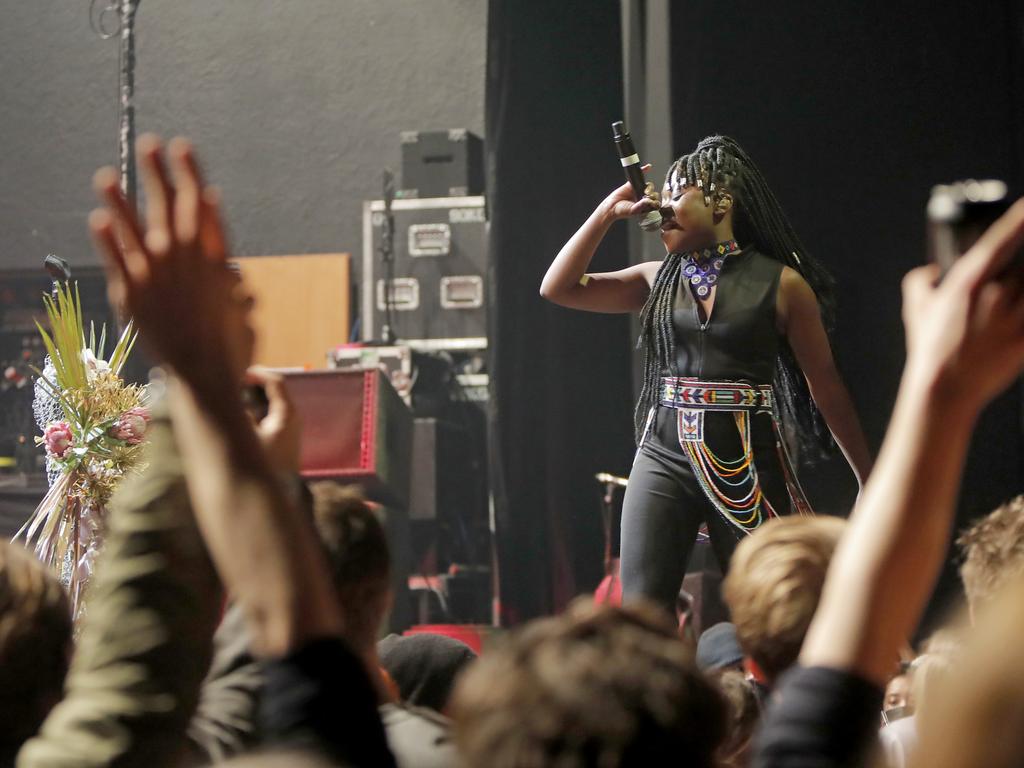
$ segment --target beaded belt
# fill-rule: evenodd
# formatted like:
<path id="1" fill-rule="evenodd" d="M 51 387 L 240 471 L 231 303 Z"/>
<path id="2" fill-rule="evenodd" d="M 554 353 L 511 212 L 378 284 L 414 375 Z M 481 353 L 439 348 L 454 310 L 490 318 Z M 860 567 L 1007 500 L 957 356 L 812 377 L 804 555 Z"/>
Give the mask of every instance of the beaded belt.
<path id="1" fill-rule="evenodd" d="M 754 413 L 766 413 L 770 416 L 791 507 L 802 514 L 812 513 L 796 477 L 775 413 L 773 391 L 770 385 L 733 380 L 707 381 L 692 377 L 662 377 L 659 395 L 660 406 L 675 409 L 679 444 L 693 469 L 694 475 L 706 498 L 728 523 L 746 534 L 756 529 L 766 517 L 776 517 L 779 513 L 762 491 L 754 456 L 751 427 Z M 710 411 L 732 412 L 739 432 L 741 449 L 739 456 L 723 456 L 716 453 L 704 440 L 705 414 Z M 657 410 L 652 408 L 644 434 L 645 440 Z"/>
<path id="2" fill-rule="evenodd" d="M 674 409 L 725 411 L 773 411 L 773 393 L 771 385 L 756 385 L 742 381 L 706 381 L 691 377 L 662 377 L 659 395 L 660 405 Z"/>

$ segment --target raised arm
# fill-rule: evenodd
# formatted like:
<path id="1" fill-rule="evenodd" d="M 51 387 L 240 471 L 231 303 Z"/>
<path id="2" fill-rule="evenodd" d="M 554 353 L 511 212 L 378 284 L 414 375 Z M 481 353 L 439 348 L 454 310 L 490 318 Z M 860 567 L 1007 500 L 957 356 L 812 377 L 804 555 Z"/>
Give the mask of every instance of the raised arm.
<path id="1" fill-rule="evenodd" d="M 228 342 L 238 321 L 239 286 L 226 267 L 226 247 L 215 197 L 203 187 L 190 145 L 182 139 L 171 143 L 173 181 L 165 169 L 159 140 L 149 135 L 139 140 L 140 163 L 148 197 L 145 228 L 119 192 L 112 170 L 98 173 L 97 184 L 108 206 L 90 217 L 92 232 L 106 258 L 112 295 L 136 318 L 143 340 L 173 374 L 169 387 L 170 403 L 195 517 L 213 562 L 246 615 L 256 649 L 267 657 L 261 716 L 266 743 L 316 750 L 352 766 L 394 766 L 376 706 L 376 694 L 362 664 L 341 639 L 342 619 L 324 553 L 309 518 L 298 513 L 280 487 L 241 400 L 242 363 Z"/>
<path id="2" fill-rule="evenodd" d="M 244 363 L 230 343 L 230 328 L 238 321 L 239 285 L 226 266 L 226 253 L 216 203 L 203 188 L 190 147 L 183 140 L 171 144 L 173 183 L 163 163 L 161 145 L 153 136 L 140 138 L 140 163 L 148 195 L 145 230 L 121 198 L 115 173 L 109 169 L 98 173 L 96 183 L 109 208 L 94 214 L 91 223 L 95 238 L 107 254 L 113 288 L 137 322 L 144 341 L 174 374 L 169 384 L 169 398 L 196 518 L 217 569 L 247 614 L 257 649 L 269 655 L 281 654 L 308 638 L 337 632 L 341 623 L 313 527 L 297 517 L 285 498 L 240 400 Z M 246 546 L 239 546 L 238 531 L 245 531 Z M 115 217 L 125 245 L 115 237 Z"/>
<path id="3" fill-rule="evenodd" d="M 959 260 L 937 287 L 937 270 L 927 267 L 912 271 L 904 281 L 904 323 L 907 333 L 908 357 L 892 418 L 879 458 L 831 563 L 820 604 L 803 645 L 799 668 L 785 678 L 776 703 L 768 712 L 754 755 L 754 768 L 835 768 L 865 764 L 875 736 L 884 683 L 904 641 L 916 627 L 945 555 L 966 454 L 976 418 L 985 405 L 1019 376 L 1024 366 L 1024 298 L 1021 272 L 1001 275 L 1024 240 L 1024 200 L 994 224 L 971 251 Z"/>
<path id="4" fill-rule="evenodd" d="M 937 273 L 930 267 L 912 271 L 904 281 L 904 323 L 907 332 L 908 356 L 892 420 L 876 466 L 831 564 L 821 602 L 800 656 L 801 664 L 849 671 L 881 687 L 901 647 L 916 626 L 945 556 L 964 462 L 974 424 L 981 410 L 1024 370 L 1024 304 L 1020 273 L 996 279 L 1024 241 L 1024 201 L 1019 201 L 1003 216 L 936 286 Z"/>
<path id="5" fill-rule="evenodd" d="M 778 308 L 780 324 L 807 381 L 810 392 L 862 488 L 872 469 L 872 458 L 852 400 L 835 364 L 828 337 L 822 323 L 818 302 L 813 290 L 798 272 L 786 266 L 780 282 Z"/>
<path id="6" fill-rule="evenodd" d="M 103 768 L 114 765 L 130 768 L 167 768 L 180 764 L 185 735 L 210 659 L 211 638 L 222 604 L 220 585 L 192 517 L 185 481 L 169 418 L 162 403 L 156 403 L 146 434 L 146 470 L 127 479 L 112 500 L 106 521 L 106 538 L 95 578 L 89 587 L 88 617 L 78 640 L 63 700 L 52 710 L 39 734 L 23 746 L 17 762 L 18 768 Z"/>
<path id="7" fill-rule="evenodd" d="M 540 290 L 541 296 L 554 303 L 571 308 L 604 313 L 623 313 L 639 311 L 646 301 L 659 261 L 635 265 L 615 272 L 587 274 L 587 270 L 597 248 L 610 228 L 616 221 L 652 210 L 652 204 L 646 199 L 636 202 L 631 186 L 627 183 L 618 188 L 602 201 L 587 220 L 561 249 L 544 276 Z"/>

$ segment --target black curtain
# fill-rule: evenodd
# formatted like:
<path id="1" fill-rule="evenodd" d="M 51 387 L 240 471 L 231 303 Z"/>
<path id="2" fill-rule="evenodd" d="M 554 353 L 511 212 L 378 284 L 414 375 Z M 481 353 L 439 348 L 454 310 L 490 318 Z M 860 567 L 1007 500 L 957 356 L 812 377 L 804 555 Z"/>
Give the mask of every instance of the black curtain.
<path id="1" fill-rule="evenodd" d="M 627 316 L 607 316 L 565 310 L 544 302 L 538 292 L 542 276 L 558 250 L 610 190 L 621 183 L 621 171 L 611 140 L 610 124 L 623 116 L 619 5 L 613 0 L 573 0 L 557 3 L 528 0 L 489 0 L 486 129 L 490 228 L 491 352 L 491 475 L 494 492 L 502 620 L 507 625 L 560 608 L 573 595 L 594 589 L 602 576 L 602 542 L 598 487 L 592 476 L 602 470 L 626 474 L 633 451 L 629 321 Z M 615 269 L 627 264 L 625 229 L 620 225 L 611 232 L 595 258 L 595 269 Z"/>
<path id="2" fill-rule="evenodd" d="M 988 0 L 973 3 L 881 2 L 810 4 L 793 0 L 771 4 L 690 0 L 672 5 L 672 47 L 681 53 L 671 61 L 676 151 L 684 152 L 702 136 L 716 132 L 732 134 L 756 160 L 808 248 L 828 265 L 839 282 L 840 300 L 836 350 L 870 437 L 877 446 L 886 427 L 904 357 L 899 280 L 906 271 L 922 262 L 925 252 L 924 207 L 932 184 L 970 177 L 1006 178 L 1019 195 L 1023 190 L 1022 10 L 1018 1 Z M 1011 392 L 990 409 L 979 428 L 965 477 L 959 524 L 978 516 L 1023 489 L 1020 392 Z M 816 506 L 843 515 L 854 500 L 855 484 L 841 459 L 801 473 Z M 957 582 L 950 568 L 939 591 L 947 594 Z"/>

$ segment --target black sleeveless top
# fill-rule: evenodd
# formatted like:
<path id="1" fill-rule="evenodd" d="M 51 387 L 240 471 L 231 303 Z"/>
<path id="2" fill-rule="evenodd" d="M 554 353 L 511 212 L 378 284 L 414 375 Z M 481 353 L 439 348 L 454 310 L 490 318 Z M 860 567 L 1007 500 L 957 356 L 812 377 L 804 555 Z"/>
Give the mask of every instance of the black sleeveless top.
<path id="1" fill-rule="evenodd" d="M 684 279 L 680 283 L 673 312 L 676 352 L 677 375 L 701 378 L 706 380 L 741 379 L 758 384 L 770 384 L 773 380 L 780 339 L 776 326 L 776 298 L 783 267 L 781 263 L 749 248 L 727 257 L 721 270 L 711 315 L 707 322 L 702 322 L 698 304 Z"/>

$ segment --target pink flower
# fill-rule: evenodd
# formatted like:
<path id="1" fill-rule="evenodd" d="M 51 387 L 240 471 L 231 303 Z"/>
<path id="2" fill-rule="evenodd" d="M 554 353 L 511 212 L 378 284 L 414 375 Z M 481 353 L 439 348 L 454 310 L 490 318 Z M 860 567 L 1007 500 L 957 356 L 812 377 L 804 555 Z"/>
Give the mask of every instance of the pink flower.
<path id="1" fill-rule="evenodd" d="M 150 418 L 148 410 L 143 407 L 135 407 L 124 413 L 114 425 L 110 428 L 109 433 L 113 438 L 124 441 L 131 445 L 137 445 L 143 441 Z"/>
<path id="2" fill-rule="evenodd" d="M 59 459 L 63 458 L 73 443 L 73 435 L 69 426 L 66 422 L 61 421 L 48 425 L 44 431 L 44 442 L 47 452 L 53 457 Z"/>

